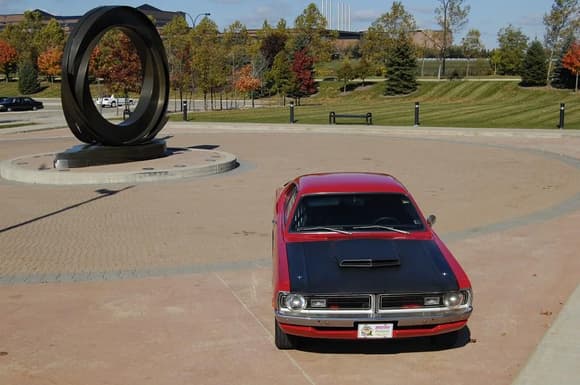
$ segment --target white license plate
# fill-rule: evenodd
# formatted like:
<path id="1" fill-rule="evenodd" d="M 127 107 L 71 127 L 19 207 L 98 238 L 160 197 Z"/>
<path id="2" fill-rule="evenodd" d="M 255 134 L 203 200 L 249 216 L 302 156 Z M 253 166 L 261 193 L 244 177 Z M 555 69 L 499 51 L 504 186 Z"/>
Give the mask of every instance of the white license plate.
<path id="1" fill-rule="evenodd" d="M 387 323 L 385 324 L 358 324 L 357 338 L 362 339 L 384 339 L 393 337 L 393 323 Z"/>

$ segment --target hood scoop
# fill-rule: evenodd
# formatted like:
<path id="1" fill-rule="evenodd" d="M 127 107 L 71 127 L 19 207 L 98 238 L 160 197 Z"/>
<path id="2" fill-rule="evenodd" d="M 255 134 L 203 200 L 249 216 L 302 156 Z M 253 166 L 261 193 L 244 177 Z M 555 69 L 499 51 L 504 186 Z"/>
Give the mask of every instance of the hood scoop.
<path id="1" fill-rule="evenodd" d="M 400 266 L 400 260 L 398 257 L 394 258 L 390 258 L 354 259 L 342 259 L 339 257 L 337 257 L 339 267 L 344 268 L 370 268 L 391 267 L 395 267 Z"/>

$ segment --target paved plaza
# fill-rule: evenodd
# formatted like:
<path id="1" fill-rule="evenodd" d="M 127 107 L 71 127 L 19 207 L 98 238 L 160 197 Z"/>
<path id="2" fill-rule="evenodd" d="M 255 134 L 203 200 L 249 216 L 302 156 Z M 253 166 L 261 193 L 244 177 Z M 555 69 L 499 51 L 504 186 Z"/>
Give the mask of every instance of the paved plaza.
<path id="1" fill-rule="evenodd" d="M 536 349 L 549 330 L 564 338 L 567 328 L 550 329 L 562 312 L 568 321 L 576 313 L 561 311 L 580 281 L 580 133 L 556 130 L 504 130 L 383 127 L 180 123 L 172 122 L 159 134 L 174 148 L 209 148 L 235 155 L 240 165 L 237 169 L 216 175 L 139 183 L 70 185 L 27 184 L 0 178 L 0 385 L 73 384 L 93 385 L 260 384 L 495 384 L 533 384 L 533 374 L 522 370 L 533 355 L 536 369 L 546 363 Z M 275 189 L 298 174 L 329 171 L 374 171 L 394 174 L 409 188 L 426 215 L 434 213 L 438 219 L 435 227 L 472 279 L 475 310 L 468 324 L 470 343 L 454 349 L 434 350 L 427 339 L 366 343 L 318 341 L 294 351 L 278 351 L 273 344 L 273 316 L 271 306 L 271 225 Z M 61 151 L 79 143 L 66 128 L 26 131 L 0 128 L 0 161 Z M 542 374 L 566 371 L 567 359 L 578 356 L 578 332 L 568 339 L 575 347 L 550 367 L 542 366 Z"/>

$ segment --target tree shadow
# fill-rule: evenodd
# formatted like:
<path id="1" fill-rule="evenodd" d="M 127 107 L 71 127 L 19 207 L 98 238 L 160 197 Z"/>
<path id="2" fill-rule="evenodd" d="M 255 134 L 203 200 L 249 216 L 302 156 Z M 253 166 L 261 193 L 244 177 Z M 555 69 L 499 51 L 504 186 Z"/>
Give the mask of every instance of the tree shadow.
<path id="1" fill-rule="evenodd" d="M 398 339 L 374 340 L 334 340 L 318 339 L 296 338 L 296 349 L 301 351 L 326 354 L 366 354 L 370 355 L 387 354 L 397 354 L 419 352 L 439 351 L 463 347 L 472 341 L 469 328 L 467 326 L 456 332 L 456 338 L 449 336 L 450 338 L 444 335 L 429 337 L 421 337 Z"/>

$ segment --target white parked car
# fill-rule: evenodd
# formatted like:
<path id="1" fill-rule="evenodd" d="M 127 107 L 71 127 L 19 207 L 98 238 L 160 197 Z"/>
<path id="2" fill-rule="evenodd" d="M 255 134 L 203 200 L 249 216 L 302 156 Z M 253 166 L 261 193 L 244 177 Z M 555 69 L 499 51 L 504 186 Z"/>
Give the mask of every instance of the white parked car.
<path id="1" fill-rule="evenodd" d="M 129 105 L 133 105 L 135 103 L 133 99 L 129 98 L 118 98 L 114 96 L 116 95 L 110 95 L 112 96 L 101 97 L 97 98 L 96 102 L 97 106 L 106 107 L 112 107 L 123 106 L 127 104 Z"/>

